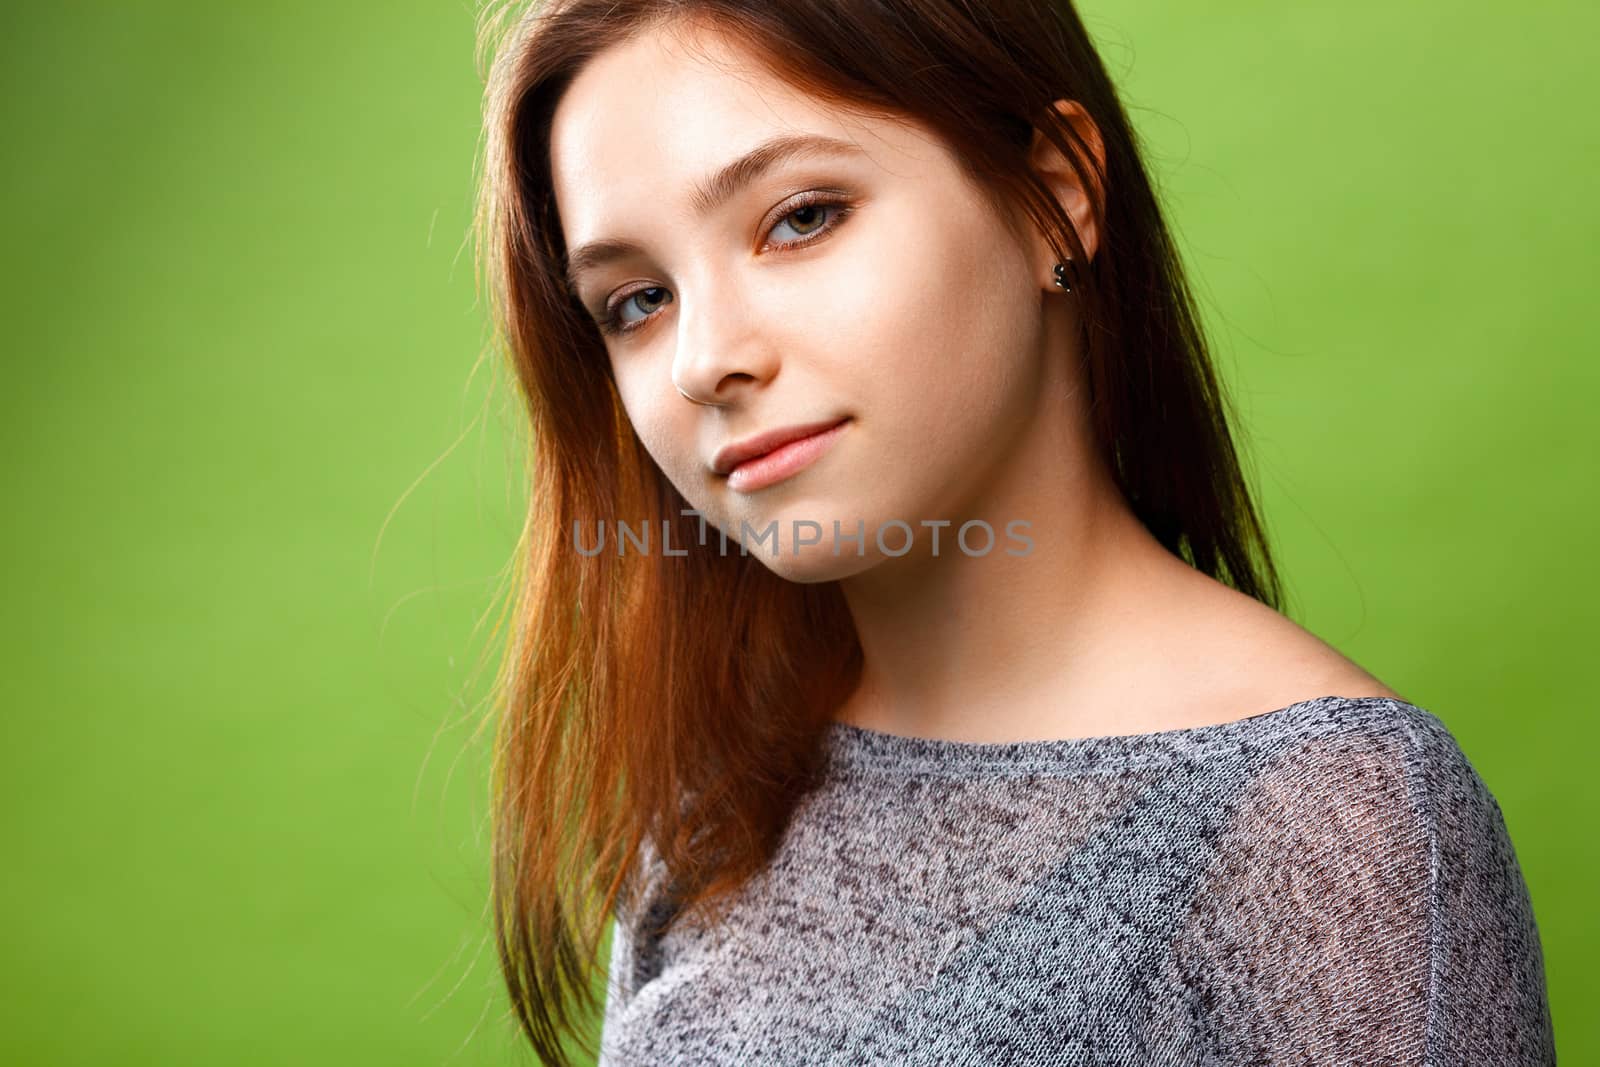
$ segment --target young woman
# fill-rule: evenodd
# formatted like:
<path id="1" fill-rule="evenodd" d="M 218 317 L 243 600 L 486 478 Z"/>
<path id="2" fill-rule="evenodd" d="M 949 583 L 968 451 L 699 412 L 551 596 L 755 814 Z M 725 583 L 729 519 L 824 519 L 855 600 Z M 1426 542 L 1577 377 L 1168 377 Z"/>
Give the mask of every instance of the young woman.
<path id="1" fill-rule="evenodd" d="M 1190 297 L 1125 113 L 1080 21 L 1066 0 L 562 0 L 498 9 L 482 27 L 490 68 L 480 233 L 499 325 L 530 421 L 533 482 L 501 698 L 495 789 L 497 941 L 519 1023 L 544 1061 L 562 1064 L 596 998 L 603 934 L 613 930 L 600 1052 L 606 1064 L 1547 1063 L 1554 1057 L 1538 928 L 1499 807 L 1442 722 L 1279 613 L 1280 591 Z"/>

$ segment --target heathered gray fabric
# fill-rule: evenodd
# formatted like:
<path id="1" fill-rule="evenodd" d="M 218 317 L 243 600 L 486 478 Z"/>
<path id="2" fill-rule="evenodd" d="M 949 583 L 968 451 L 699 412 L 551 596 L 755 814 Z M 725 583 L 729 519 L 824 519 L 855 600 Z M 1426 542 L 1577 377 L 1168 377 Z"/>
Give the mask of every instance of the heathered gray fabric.
<path id="1" fill-rule="evenodd" d="M 982 744 L 900 736 L 833 723 L 827 781 L 802 801 L 773 863 L 742 892 L 725 926 L 709 933 L 685 922 L 655 939 L 638 922 L 673 907 L 653 853 L 646 909 L 615 924 L 599 1067 L 647 1065 L 822 1065 L 1555 1064 L 1541 944 L 1527 888 L 1498 804 L 1443 723 L 1430 712 L 1400 700 L 1327 696 L 1226 724 L 1131 736 Z"/>

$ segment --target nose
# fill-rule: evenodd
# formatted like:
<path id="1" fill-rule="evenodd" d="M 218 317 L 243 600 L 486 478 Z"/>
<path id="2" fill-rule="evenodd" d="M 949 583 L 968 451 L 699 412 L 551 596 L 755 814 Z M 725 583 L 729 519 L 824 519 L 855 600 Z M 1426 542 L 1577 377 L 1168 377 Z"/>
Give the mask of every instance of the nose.
<path id="1" fill-rule="evenodd" d="M 780 361 L 770 331 L 764 330 L 762 317 L 748 299 L 734 292 L 732 286 L 717 287 L 718 298 L 682 302 L 679 307 L 677 344 L 670 375 L 677 392 L 693 403 L 726 407 L 748 393 L 759 390 L 776 375 Z"/>

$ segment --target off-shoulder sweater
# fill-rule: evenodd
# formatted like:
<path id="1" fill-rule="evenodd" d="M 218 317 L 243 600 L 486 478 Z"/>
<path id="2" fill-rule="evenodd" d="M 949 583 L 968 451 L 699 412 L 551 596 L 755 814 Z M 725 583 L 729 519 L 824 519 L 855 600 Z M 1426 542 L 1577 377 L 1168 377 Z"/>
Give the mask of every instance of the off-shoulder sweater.
<path id="1" fill-rule="evenodd" d="M 1498 803 L 1445 725 L 1433 713 L 1399 699 L 1326 696 L 1231 722 L 1147 734 L 982 744 L 906 736 L 832 722 L 824 783 L 799 802 L 774 860 L 740 892 L 725 923 L 710 930 L 679 922 L 659 938 L 648 931 L 676 906 L 661 877 L 636 914 L 619 909 L 613 928 L 599 1067 L 820 1067 L 824 1065 L 1192 1065 L 1315 1064 L 1540 1065 L 1556 1063 L 1541 944 L 1529 894 Z"/>

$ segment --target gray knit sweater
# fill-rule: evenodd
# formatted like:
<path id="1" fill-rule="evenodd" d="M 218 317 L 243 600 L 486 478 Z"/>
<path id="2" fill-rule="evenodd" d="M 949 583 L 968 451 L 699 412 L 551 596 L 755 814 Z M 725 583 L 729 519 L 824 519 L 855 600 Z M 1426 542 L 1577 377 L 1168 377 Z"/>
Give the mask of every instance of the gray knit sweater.
<path id="1" fill-rule="evenodd" d="M 1007 743 L 969 743 L 889 734 L 836 722 L 830 726 L 827 780 L 801 802 L 774 862 L 741 892 L 726 924 L 706 932 L 685 921 L 659 939 L 641 931 L 673 908 L 660 877 L 638 916 L 623 908 L 614 929 L 599 1067 L 890 1065 L 1482 1064 L 1498 1067 L 1556 1063 L 1540 939 L 1526 885 L 1498 804 L 1441 720 L 1400 700 L 1327 696 L 1225 724 L 1137 735 Z"/>

